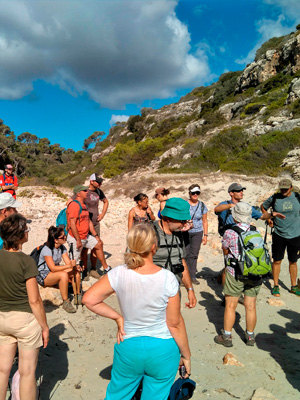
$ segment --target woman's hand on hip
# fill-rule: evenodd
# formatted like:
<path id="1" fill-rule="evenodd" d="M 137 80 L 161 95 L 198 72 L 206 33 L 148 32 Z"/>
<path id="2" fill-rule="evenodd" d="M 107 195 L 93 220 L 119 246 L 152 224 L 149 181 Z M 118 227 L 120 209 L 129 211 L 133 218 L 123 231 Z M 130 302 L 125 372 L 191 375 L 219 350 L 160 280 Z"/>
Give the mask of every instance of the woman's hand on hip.
<path id="1" fill-rule="evenodd" d="M 124 337 L 123 336 L 127 334 L 124 331 L 124 319 L 120 314 L 120 317 L 115 320 L 117 324 L 118 328 L 117 337 L 117 343 L 119 344 L 124 341 Z"/>

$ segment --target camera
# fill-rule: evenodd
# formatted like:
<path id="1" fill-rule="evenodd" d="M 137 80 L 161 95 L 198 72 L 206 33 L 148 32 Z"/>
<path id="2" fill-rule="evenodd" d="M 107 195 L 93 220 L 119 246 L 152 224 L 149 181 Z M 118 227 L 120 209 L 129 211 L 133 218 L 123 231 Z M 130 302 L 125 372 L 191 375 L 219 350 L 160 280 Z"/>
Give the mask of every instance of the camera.
<path id="1" fill-rule="evenodd" d="M 171 272 L 175 274 L 175 275 L 183 272 L 184 271 L 184 267 L 183 264 L 178 263 L 178 264 L 173 265 L 172 263 L 171 266 Z"/>

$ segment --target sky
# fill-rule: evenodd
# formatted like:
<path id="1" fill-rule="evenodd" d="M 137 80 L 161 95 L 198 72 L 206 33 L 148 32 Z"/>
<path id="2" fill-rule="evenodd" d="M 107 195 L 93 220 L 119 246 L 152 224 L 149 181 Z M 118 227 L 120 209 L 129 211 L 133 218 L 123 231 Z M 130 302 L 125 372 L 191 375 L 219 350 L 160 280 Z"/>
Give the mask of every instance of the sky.
<path id="1" fill-rule="evenodd" d="M 211 84 L 224 72 L 241 70 L 254 59 L 256 50 L 271 37 L 285 35 L 295 30 L 296 25 L 300 23 L 300 0 L 295 0 L 0 0 L 0 117 L 17 136 L 24 132 L 29 132 L 40 138 L 47 137 L 52 144 L 58 143 L 65 148 L 82 149 L 84 139 L 96 131 L 109 132 L 110 127 L 119 121 L 126 121 L 130 115 L 139 114 L 142 107 L 158 108 L 177 101 L 194 88 Z"/>

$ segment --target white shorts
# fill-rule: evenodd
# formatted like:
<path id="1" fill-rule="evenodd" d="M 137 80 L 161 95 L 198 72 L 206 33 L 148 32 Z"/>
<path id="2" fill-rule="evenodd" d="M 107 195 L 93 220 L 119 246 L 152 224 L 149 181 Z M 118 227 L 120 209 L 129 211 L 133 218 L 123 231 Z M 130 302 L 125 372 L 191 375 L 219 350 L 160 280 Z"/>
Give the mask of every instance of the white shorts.
<path id="1" fill-rule="evenodd" d="M 76 261 L 77 264 L 79 262 L 82 248 L 80 249 L 81 250 L 77 249 L 76 240 L 74 237 L 69 234 L 67 236 L 67 241 L 70 247 L 72 243 L 73 245 L 73 252 L 74 258 Z M 92 249 L 96 246 L 98 242 L 96 238 L 91 235 L 88 235 L 86 239 L 81 239 L 81 242 L 84 248 Z"/>

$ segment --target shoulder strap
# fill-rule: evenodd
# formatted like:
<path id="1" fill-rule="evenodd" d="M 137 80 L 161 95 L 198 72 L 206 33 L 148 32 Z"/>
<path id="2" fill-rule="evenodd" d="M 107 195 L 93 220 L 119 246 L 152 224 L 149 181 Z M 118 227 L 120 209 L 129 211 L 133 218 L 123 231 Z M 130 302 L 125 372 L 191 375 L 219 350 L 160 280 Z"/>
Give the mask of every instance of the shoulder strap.
<path id="1" fill-rule="evenodd" d="M 191 216 L 191 219 L 193 219 L 199 207 L 200 203 L 201 202 L 198 202 L 197 207 L 194 213 L 193 212 L 193 216 Z"/>
<path id="2" fill-rule="evenodd" d="M 300 193 L 296 192 L 294 192 L 295 196 L 297 199 L 300 204 Z"/>
<path id="3" fill-rule="evenodd" d="M 230 214 L 231 208 L 230 208 L 226 210 L 226 213 L 224 221 L 224 225 L 226 225 L 226 223 L 227 219 Z M 227 204 L 230 204 L 230 201 L 227 200 Z"/>
<path id="4" fill-rule="evenodd" d="M 160 245 L 160 237 L 158 231 L 158 229 L 156 223 L 153 223 L 153 228 L 154 228 L 157 239 L 158 245 L 157 243 L 159 249 Z"/>
<path id="5" fill-rule="evenodd" d="M 236 225 L 233 226 L 229 228 L 234 231 L 238 234 L 240 235 L 243 231 L 244 233 L 243 229 L 242 229 Z"/>
<path id="6" fill-rule="evenodd" d="M 272 197 L 272 201 L 269 208 L 273 208 L 271 209 L 274 210 L 275 205 L 277 198 L 278 200 L 278 195 L 279 195 L 278 193 L 274 193 Z"/>
<path id="7" fill-rule="evenodd" d="M 74 200 L 72 201 L 78 204 L 80 208 L 79 215 L 80 215 L 83 209 L 82 210 L 82 205 L 81 204 L 78 200 Z"/>

